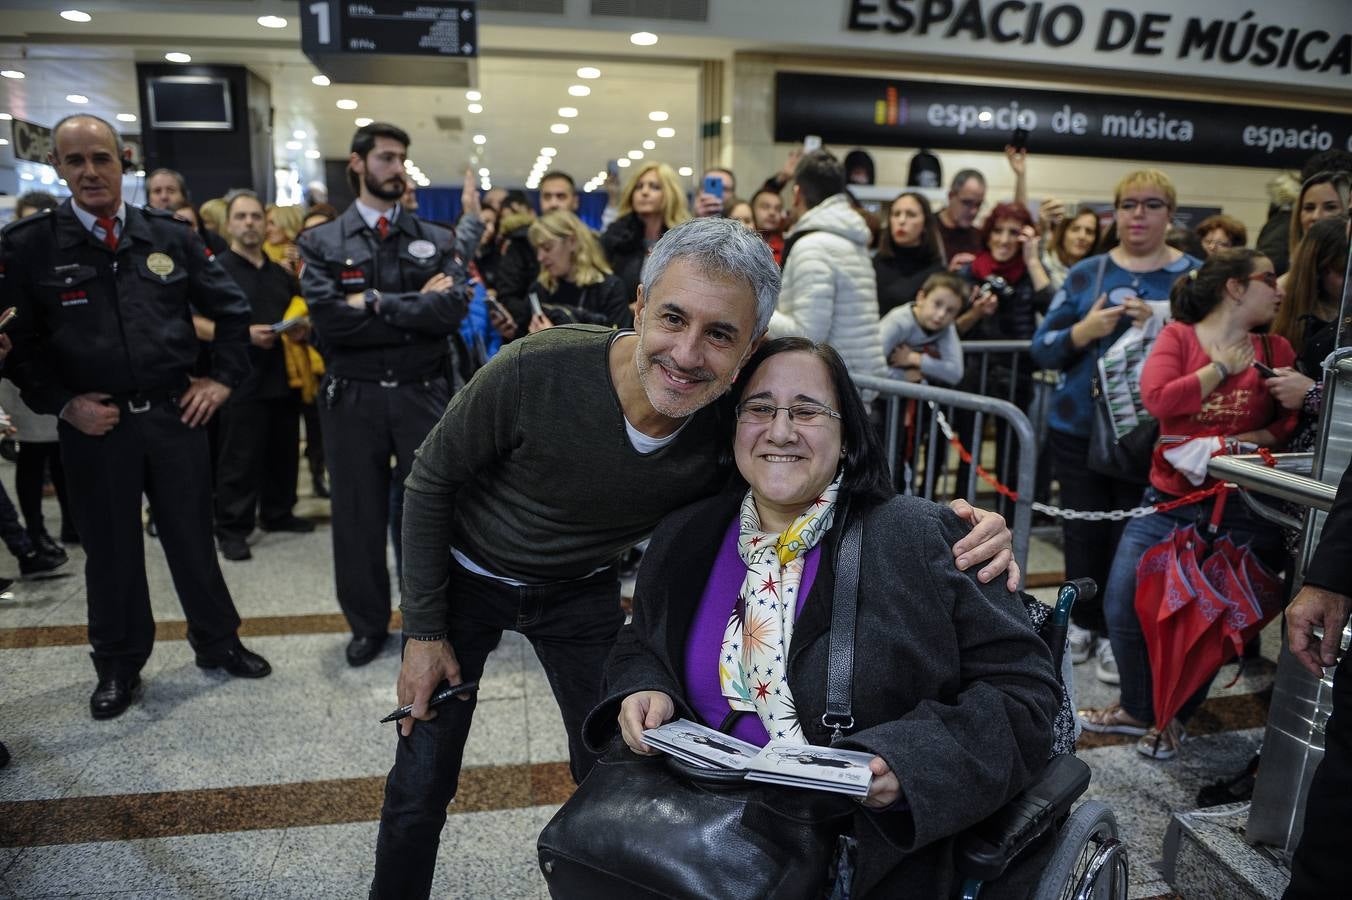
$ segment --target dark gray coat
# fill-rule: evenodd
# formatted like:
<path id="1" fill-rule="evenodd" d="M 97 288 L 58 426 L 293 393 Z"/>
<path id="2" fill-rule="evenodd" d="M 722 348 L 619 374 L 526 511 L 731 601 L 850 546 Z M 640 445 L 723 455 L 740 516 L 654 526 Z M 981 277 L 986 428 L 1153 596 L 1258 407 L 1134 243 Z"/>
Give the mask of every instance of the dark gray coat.
<path id="1" fill-rule="evenodd" d="M 950 836 L 987 817 L 1025 786 L 1047 761 L 1060 691 L 1046 645 L 1032 629 L 1020 599 L 1000 585 L 981 585 L 974 575 L 957 571 L 950 549 L 968 530 L 955 514 L 932 502 L 899 495 L 868 512 L 863 538 L 853 695 L 856 729 L 839 745 L 880 755 L 898 776 L 905 799 L 890 812 L 859 811 L 853 826 L 860 845 L 857 896 L 946 897 L 953 878 Z M 665 518 L 654 534 L 638 578 L 633 621 L 622 629 L 607 666 L 602 702 L 587 719 L 583 735 L 594 750 L 607 746 L 617 732 L 618 706 L 625 696 L 641 690 L 662 690 L 674 699 L 678 716 L 699 720 L 683 698 L 685 639 L 722 539 L 741 502 L 741 494 L 725 494 L 689 505 Z M 826 536 L 821 563 L 796 626 L 788 661 L 788 676 L 805 736 L 814 744 L 829 744 L 829 733 L 819 724 L 824 707 L 835 550 L 841 531 L 839 521 Z"/>

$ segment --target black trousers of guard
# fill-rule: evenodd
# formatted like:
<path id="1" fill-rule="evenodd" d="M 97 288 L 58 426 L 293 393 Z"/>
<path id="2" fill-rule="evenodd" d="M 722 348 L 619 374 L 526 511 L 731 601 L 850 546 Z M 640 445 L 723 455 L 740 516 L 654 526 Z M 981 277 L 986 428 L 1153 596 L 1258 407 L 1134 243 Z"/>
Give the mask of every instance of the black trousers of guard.
<path id="1" fill-rule="evenodd" d="M 289 393 L 284 397 L 229 402 L 220 412 L 220 453 L 217 463 L 216 525 L 218 536 L 244 539 L 253 531 L 257 519 L 265 528 L 293 516 L 299 465 L 299 400 L 297 394 Z"/>
<path id="2" fill-rule="evenodd" d="M 1334 673 L 1332 695 L 1332 712 L 1326 726 L 1324 755 L 1316 770 L 1309 787 L 1302 835 L 1291 864 L 1292 876 L 1283 900 L 1304 900 L 1342 895 L 1352 884 L 1352 859 L 1347 851 L 1352 844 L 1352 650 L 1343 656 Z"/>
<path id="3" fill-rule="evenodd" d="M 386 553 L 392 478 L 402 483 L 411 469 L 414 453 L 441 417 L 450 398 L 444 377 L 387 387 L 374 382 L 340 379 L 333 403 L 328 402 L 329 375 L 319 397 L 322 430 L 330 482 L 335 579 L 339 604 L 355 637 L 373 637 L 387 634 L 391 608 L 390 580 Z"/>
<path id="4" fill-rule="evenodd" d="M 155 630 L 146 575 L 141 512 L 141 494 L 148 496 L 155 512 L 161 545 L 188 624 L 187 638 L 199 657 L 218 660 L 238 644 L 239 616 L 221 573 L 214 545 L 209 451 L 205 429 L 185 426 L 173 400 L 161 400 L 139 414 L 122 407 L 119 424 L 104 436 L 87 436 L 64 421 L 59 422 L 59 435 L 71 506 L 86 555 L 88 630 L 94 664 L 100 678 L 129 677 L 139 672 L 152 652 Z"/>

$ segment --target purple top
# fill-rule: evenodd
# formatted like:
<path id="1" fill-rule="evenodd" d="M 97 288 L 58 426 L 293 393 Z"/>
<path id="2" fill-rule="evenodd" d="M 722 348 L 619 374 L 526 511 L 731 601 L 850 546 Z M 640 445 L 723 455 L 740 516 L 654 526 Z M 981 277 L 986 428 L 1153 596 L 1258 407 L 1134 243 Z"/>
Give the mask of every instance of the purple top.
<path id="1" fill-rule="evenodd" d="M 739 517 L 735 517 L 728 528 L 691 625 L 685 651 L 685 693 L 691 709 L 711 727 L 717 728 L 731 710 L 727 700 L 722 696 L 718 673 L 719 653 L 727 624 L 746 574 L 746 566 L 738 551 Z M 758 716 L 749 712 L 738 717 L 731 732 L 733 736 L 758 746 L 764 746 L 770 738 Z M 817 571 L 822 547 L 818 544 L 806 553 L 804 570 L 797 597 L 795 620 L 799 617 Z"/>

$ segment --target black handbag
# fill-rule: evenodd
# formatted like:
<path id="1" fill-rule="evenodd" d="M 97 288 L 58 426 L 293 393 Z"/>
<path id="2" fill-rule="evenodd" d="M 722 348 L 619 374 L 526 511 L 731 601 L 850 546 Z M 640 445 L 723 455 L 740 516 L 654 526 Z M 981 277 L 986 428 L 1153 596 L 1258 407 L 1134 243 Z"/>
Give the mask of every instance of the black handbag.
<path id="1" fill-rule="evenodd" d="M 746 782 L 742 772 L 701 770 L 670 757 L 643 757 L 617 741 L 543 830 L 537 844 L 541 868 L 554 900 L 593 900 L 597 898 L 689 898 L 693 900 L 772 898 L 779 900 L 848 900 L 854 861 L 854 840 L 848 833 L 858 804 L 841 795 Z M 838 549 L 830 635 L 825 726 L 834 730 L 833 741 L 855 726 L 851 712 L 855 620 L 863 516 L 850 518 Z"/>
<path id="2" fill-rule="evenodd" d="M 1091 390 L 1092 411 L 1087 467 L 1090 471 L 1143 486 L 1148 485 L 1152 454 L 1159 435 L 1159 426 L 1157 420 L 1147 415 L 1130 431 L 1120 437 L 1116 434 L 1108 404 L 1108 399 L 1096 373 L 1092 381 Z M 1098 297 L 1108 257 L 1105 253 L 1100 259 L 1095 286 L 1091 296 Z"/>

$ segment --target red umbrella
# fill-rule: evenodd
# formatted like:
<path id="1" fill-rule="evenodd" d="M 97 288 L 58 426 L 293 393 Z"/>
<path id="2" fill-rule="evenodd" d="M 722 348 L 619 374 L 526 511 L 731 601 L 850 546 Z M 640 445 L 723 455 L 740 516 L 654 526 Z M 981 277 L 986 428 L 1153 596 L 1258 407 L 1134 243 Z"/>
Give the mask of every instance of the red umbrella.
<path id="1" fill-rule="evenodd" d="M 1245 620 L 1242 624 L 1242 640 L 1245 644 L 1284 608 L 1285 587 L 1281 578 L 1269 570 L 1257 557 L 1247 545 L 1241 547 L 1234 544 L 1228 535 L 1223 535 L 1214 542 L 1211 552 L 1225 556 L 1245 590 L 1246 596 L 1250 601 Z"/>

